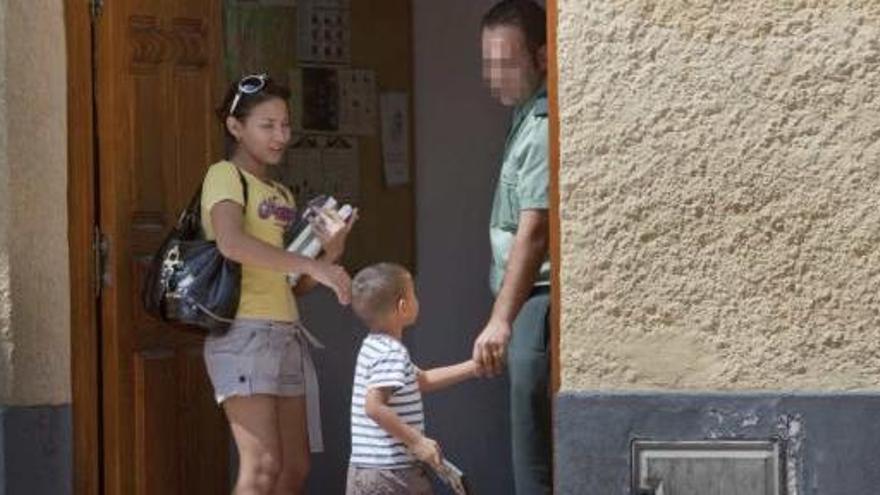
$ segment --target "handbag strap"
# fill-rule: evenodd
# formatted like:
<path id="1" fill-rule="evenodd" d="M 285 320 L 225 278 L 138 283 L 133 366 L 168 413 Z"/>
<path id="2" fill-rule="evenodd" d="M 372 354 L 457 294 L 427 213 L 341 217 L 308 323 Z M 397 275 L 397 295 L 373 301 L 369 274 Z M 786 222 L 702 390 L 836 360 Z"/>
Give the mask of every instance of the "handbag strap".
<path id="1" fill-rule="evenodd" d="M 242 191 L 244 203 L 244 207 L 246 208 L 248 201 L 248 187 L 247 182 L 243 174 L 238 166 L 235 166 L 236 171 L 238 174 L 242 188 Z"/>
<path id="2" fill-rule="evenodd" d="M 182 212 L 178 220 L 178 228 L 181 228 L 185 219 L 190 216 L 194 216 L 194 218 L 199 219 L 198 225 L 201 224 L 200 218 L 201 200 L 203 184 L 200 184 L 188 205 Z M 242 188 L 242 193 L 244 204 L 243 206 L 245 211 L 248 203 L 248 196 L 249 190 L 247 182 L 243 174 L 237 165 L 235 166 Z"/>
<path id="3" fill-rule="evenodd" d="M 287 188 L 281 184 L 273 181 L 275 187 L 280 193 L 288 203 L 293 204 L 293 199 L 291 196 L 291 194 Z"/>

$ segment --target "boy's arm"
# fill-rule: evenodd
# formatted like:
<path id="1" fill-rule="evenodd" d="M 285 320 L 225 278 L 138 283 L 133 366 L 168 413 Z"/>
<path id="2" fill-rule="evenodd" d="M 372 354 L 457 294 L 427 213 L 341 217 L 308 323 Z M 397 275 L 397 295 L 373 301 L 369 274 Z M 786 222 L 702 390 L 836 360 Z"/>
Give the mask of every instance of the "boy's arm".
<path id="1" fill-rule="evenodd" d="M 418 382 L 420 390 L 425 393 L 448 387 L 477 376 L 477 367 L 476 362 L 472 360 L 468 360 L 454 365 L 418 371 Z"/>
<path id="2" fill-rule="evenodd" d="M 389 434 L 403 442 L 416 458 L 435 467 L 442 466 L 442 456 L 439 446 L 436 441 L 426 437 L 419 431 L 402 421 L 395 411 L 388 406 L 387 402 L 391 392 L 388 388 L 381 387 L 367 389 L 365 404 L 365 411 L 367 415 Z"/>

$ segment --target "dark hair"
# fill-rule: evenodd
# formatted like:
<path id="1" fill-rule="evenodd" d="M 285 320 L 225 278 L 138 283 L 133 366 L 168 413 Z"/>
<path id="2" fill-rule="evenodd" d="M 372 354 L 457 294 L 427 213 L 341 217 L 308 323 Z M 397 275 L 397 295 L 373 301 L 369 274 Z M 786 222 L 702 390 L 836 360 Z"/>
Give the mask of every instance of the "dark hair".
<path id="1" fill-rule="evenodd" d="M 359 271 L 352 281 L 352 308 L 360 319 L 367 325 L 371 325 L 394 309 L 399 300 L 405 296 L 406 288 L 406 282 L 410 275 L 406 269 L 398 264 L 384 262 L 369 266 Z"/>
<path id="2" fill-rule="evenodd" d="M 481 30 L 502 26 L 511 26 L 518 27 L 524 35 L 529 52 L 535 57 L 539 50 L 546 45 L 546 13 L 543 7 L 531 0 L 503 0 L 496 4 L 482 17 Z"/>
<path id="3" fill-rule="evenodd" d="M 270 77 L 266 77 L 264 87 L 259 91 L 252 94 L 242 93 L 234 111 L 231 115 L 240 121 L 244 121 L 249 115 L 253 108 L 263 102 L 276 98 L 282 99 L 287 104 L 292 93 L 289 88 L 276 82 Z M 239 79 L 230 84 L 220 105 L 214 110 L 222 126 L 228 152 L 234 148 L 236 141 L 226 126 L 226 120 L 230 115 L 229 110 L 238 91 Z"/>

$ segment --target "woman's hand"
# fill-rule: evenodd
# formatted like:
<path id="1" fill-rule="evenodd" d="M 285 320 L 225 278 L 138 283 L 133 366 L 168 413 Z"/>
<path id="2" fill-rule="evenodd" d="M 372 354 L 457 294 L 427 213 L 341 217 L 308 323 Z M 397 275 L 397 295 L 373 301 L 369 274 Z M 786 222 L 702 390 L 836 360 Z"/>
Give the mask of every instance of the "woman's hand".
<path id="1" fill-rule="evenodd" d="M 312 230 L 321 242 L 325 255 L 326 260 L 334 262 L 339 260 L 343 255 L 348 235 L 358 218 L 358 212 L 355 208 L 347 221 L 343 220 L 339 215 L 337 211 L 333 209 L 321 209 L 317 218 L 311 222 Z"/>
<path id="2" fill-rule="evenodd" d="M 340 304 L 345 305 L 350 304 L 351 286 L 351 280 L 348 274 L 343 267 L 323 261 L 312 261 L 306 274 L 319 283 L 329 288 L 335 292 Z"/>

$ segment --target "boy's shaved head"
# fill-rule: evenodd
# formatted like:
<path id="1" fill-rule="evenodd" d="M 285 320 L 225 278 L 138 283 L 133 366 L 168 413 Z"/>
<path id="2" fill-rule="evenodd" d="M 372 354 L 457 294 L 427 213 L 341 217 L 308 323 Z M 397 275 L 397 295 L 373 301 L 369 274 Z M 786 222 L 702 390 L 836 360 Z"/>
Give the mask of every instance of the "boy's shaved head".
<path id="1" fill-rule="evenodd" d="M 352 282 L 352 308 L 361 320 L 368 325 L 373 325 L 395 309 L 398 301 L 405 296 L 410 275 L 404 267 L 393 263 L 379 263 L 367 267 L 358 272 Z"/>

